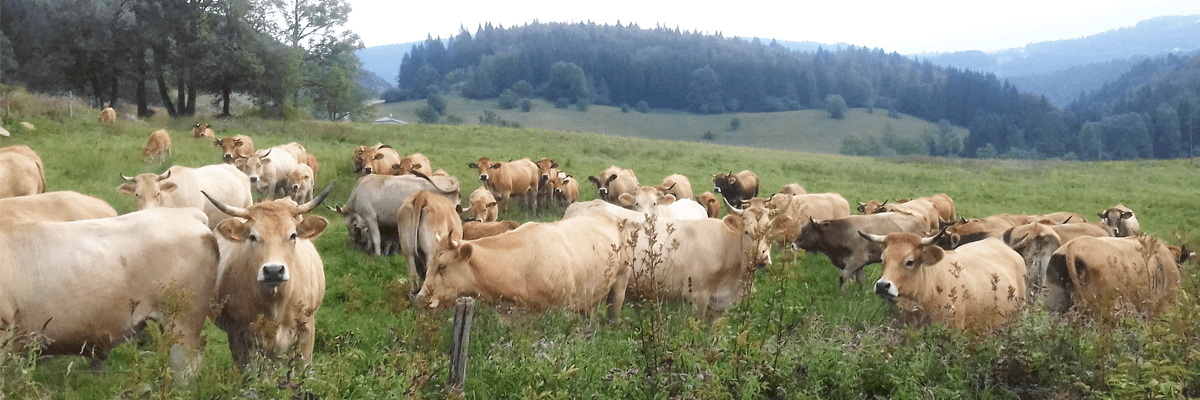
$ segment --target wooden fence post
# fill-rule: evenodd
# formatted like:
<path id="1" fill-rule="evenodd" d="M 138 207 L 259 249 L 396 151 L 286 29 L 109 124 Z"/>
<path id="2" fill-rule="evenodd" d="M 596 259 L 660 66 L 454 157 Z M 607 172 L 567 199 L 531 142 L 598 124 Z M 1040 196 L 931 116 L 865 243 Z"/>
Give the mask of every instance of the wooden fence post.
<path id="1" fill-rule="evenodd" d="M 466 366 L 468 359 L 468 351 L 475 299 L 467 297 L 461 297 L 456 300 L 456 310 L 453 322 L 453 335 L 450 353 L 450 367 L 448 389 L 454 393 L 462 395 L 465 380 Z"/>

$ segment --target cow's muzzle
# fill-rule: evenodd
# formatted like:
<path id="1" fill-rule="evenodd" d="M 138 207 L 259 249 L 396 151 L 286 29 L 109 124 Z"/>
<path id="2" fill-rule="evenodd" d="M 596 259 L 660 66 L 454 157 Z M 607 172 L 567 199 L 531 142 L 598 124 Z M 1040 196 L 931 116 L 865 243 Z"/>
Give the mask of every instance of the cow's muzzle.
<path id="1" fill-rule="evenodd" d="M 261 283 L 274 287 L 283 283 L 290 279 L 288 271 L 285 265 L 277 263 L 269 263 L 263 265 L 260 269 L 257 280 Z"/>
<path id="2" fill-rule="evenodd" d="M 874 292 L 884 300 L 895 303 L 898 294 L 895 285 L 888 281 L 880 280 L 875 283 Z"/>
<path id="3" fill-rule="evenodd" d="M 489 175 L 487 174 L 480 174 L 479 177 L 480 180 L 485 182 L 488 181 L 489 177 Z"/>
<path id="4" fill-rule="evenodd" d="M 257 183 L 258 179 L 258 176 L 249 176 L 249 179 L 252 184 L 255 183 Z"/>
<path id="5" fill-rule="evenodd" d="M 228 153 L 225 153 L 223 156 L 223 161 L 226 163 L 231 163 L 233 160 L 232 154 Z"/>

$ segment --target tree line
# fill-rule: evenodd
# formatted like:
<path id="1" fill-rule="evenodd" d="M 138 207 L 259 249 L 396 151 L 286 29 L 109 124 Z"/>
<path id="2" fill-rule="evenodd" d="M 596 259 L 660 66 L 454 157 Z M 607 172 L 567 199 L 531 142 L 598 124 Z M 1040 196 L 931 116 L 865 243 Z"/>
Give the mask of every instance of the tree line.
<path id="1" fill-rule="evenodd" d="M 475 100 L 517 95 L 540 96 L 553 103 L 617 105 L 646 104 L 653 108 L 685 110 L 697 113 L 768 112 L 807 109 L 827 109 L 831 100 L 849 107 L 882 109 L 894 116 L 903 113 L 930 121 L 969 127 L 971 134 L 965 138 L 944 138 L 942 129 L 924 145 L 925 154 L 970 157 L 986 157 L 1111 159 L 1179 157 L 1188 146 L 1190 134 L 1174 134 L 1168 110 L 1139 111 L 1150 147 L 1120 146 L 1122 140 L 1144 141 L 1141 132 L 1123 127 L 1133 118 L 1105 121 L 1098 114 L 1059 109 L 1041 96 L 1021 92 L 1013 84 L 992 74 L 941 66 L 882 50 L 855 46 L 812 52 L 791 51 L 775 42 L 685 31 L 659 26 L 647 30 L 635 24 L 598 25 L 594 23 L 535 23 L 509 28 L 482 25 L 472 35 L 465 27 L 448 39 L 431 38 L 413 47 L 400 63 L 396 88 L 384 94 L 387 101 L 423 98 L 441 93 L 456 93 Z M 1185 130 L 1188 126 L 1181 117 L 1178 101 L 1171 105 Z M 1119 106 L 1100 113 L 1122 110 Z"/>
<path id="2" fill-rule="evenodd" d="M 0 83 L 25 86 L 36 92 L 75 92 L 91 98 L 95 104 L 137 103 L 139 117 L 151 116 L 150 106 L 162 106 L 173 118 L 194 115 L 199 94 L 217 95 L 224 116 L 230 115 L 230 99 L 235 93 L 249 95 L 263 117 L 289 117 L 303 110 L 318 118 L 335 120 L 366 115 L 362 102 L 372 95 L 354 83 L 362 73 L 353 52 L 363 46 L 357 35 L 342 27 L 351 8 L 346 0 L 102 0 L 88 1 L 0 0 Z"/>

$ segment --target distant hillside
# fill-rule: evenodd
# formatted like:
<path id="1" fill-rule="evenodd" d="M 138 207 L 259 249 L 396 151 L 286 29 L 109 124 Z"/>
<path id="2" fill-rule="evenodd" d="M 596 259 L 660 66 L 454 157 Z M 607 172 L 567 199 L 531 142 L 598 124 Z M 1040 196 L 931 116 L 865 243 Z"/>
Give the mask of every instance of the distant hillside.
<path id="1" fill-rule="evenodd" d="M 410 51 L 413 46 L 419 44 L 424 43 L 424 41 L 417 41 L 413 42 L 400 43 L 369 47 L 359 50 L 355 52 L 364 69 L 373 73 L 388 83 L 389 85 L 394 86 L 404 54 Z"/>
<path id="2" fill-rule="evenodd" d="M 991 53 L 975 51 L 914 55 L 912 57 L 938 65 L 993 73 L 1003 79 L 1009 79 L 1024 91 L 1046 95 L 1055 105 L 1064 106 L 1082 91 L 1091 92 L 1099 89 L 1101 85 L 1115 78 L 1142 59 L 1168 54 L 1189 55 L 1200 50 L 1200 15 L 1159 17 L 1143 21 L 1133 27 L 1121 28 L 1076 39 L 1032 43 L 1025 46 Z"/>

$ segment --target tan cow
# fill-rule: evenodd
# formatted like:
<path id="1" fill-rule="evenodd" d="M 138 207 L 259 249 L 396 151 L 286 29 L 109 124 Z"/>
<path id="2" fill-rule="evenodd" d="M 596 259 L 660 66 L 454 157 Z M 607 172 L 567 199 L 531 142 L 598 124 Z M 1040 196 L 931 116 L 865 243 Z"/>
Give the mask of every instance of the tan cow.
<path id="1" fill-rule="evenodd" d="M 497 221 L 491 222 L 469 221 L 463 223 L 463 240 L 474 240 L 486 237 L 495 236 L 518 228 L 519 224 L 515 221 Z"/>
<path id="2" fill-rule="evenodd" d="M 721 194 L 729 206 L 741 208 L 743 202 L 752 198 L 758 197 L 759 181 L 757 175 L 748 170 L 744 170 L 735 174 L 731 172 L 713 175 L 713 181 L 715 186 L 714 192 Z"/>
<path id="3" fill-rule="evenodd" d="M 415 153 L 405 157 L 397 164 L 392 166 L 396 175 L 417 174 L 428 176 L 433 176 L 434 172 L 431 167 L 431 163 L 427 157 L 420 153 Z"/>
<path id="4" fill-rule="evenodd" d="M 287 195 L 297 203 L 301 203 L 312 199 L 315 183 L 315 175 L 311 167 L 306 164 L 298 164 L 287 177 L 286 181 Z"/>
<path id="5" fill-rule="evenodd" d="M 287 144 L 274 146 L 264 150 L 258 150 L 247 158 L 235 161 L 234 165 L 247 175 L 252 185 L 260 192 L 271 198 L 276 198 L 286 196 L 286 177 L 299 164 L 308 159 L 308 151 L 296 141 Z M 317 168 L 313 168 L 315 174 Z"/>
<path id="6" fill-rule="evenodd" d="M 368 147 L 363 149 L 361 156 L 363 159 L 363 166 L 361 172 L 365 174 L 402 175 L 402 171 L 397 167 L 400 165 L 402 158 L 397 151 L 390 146 L 386 145 L 380 145 L 377 147 Z"/>
<path id="7" fill-rule="evenodd" d="M 633 195 L 627 193 L 621 194 L 618 200 L 618 205 L 640 213 L 655 215 L 661 218 L 673 220 L 688 219 L 703 219 L 707 218 L 706 210 L 698 203 L 689 199 L 683 199 L 677 200 L 672 194 L 663 195 L 656 187 L 648 186 L 642 186 L 637 189 Z"/>
<path id="8" fill-rule="evenodd" d="M 11 225 L 38 222 L 63 222 L 89 219 L 108 218 L 118 216 L 117 212 L 108 203 L 101 199 L 71 191 L 58 191 L 26 196 L 0 199 L 0 225 Z"/>
<path id="9" fill-rule="evenodd" d="M 397 213 L 406 198 L 421 191 L 429 191 L 445 197 L 454 204 L 458 204 L 460 200 L 460 188 L 457 179 L 452 177 L 421 177 L 413 175 L 394 176 L 386 175 L 370 174 L 359 178 L 344 207 L 337 209 L 345 218 L 346 228 L 351 239 L 370 253 L 381 255 L 389 252 L 383 237 L 388 232 L 397 232 L 395 224 L 398 219 Z"/>
<path id="10" fill-rule="evenodd" d="M 210 227 L 216 227 L 218 223 L 230 217 L 205 200 L 199 191 L 204 191 L 228 204 L 235 206 L 249 206 L 252 202 L 252 195 L 248 178 L 230 164 L 217 164 L 194 168 L 173 165 L 162 175 L 147 173 L 132 177 L 120 176 L 126 182 L 116 188 L 120 193 L 131 194 L 137 198 L 139 210 L 160 207 L 169 207 L 174 208 L 189 207 L 201 210 L 207 215 Z"/>
<path id="11" fill-rule="evenodd" d="M 240 134 L 213 141 L 215 146 L 222 149 L 222 159 L 223 163 L 236 164 L 238 160 L 246 159 L 255 153 L 255 149 L 252 139 L 245 135 Z"/>
<path id="12" fill-rule="evenodd" d="M 1027 224 L 1008 229 L 996 237 L 1002 240 L 1021 255 L 1025 261 L 1027 269 L 1027 286 L 1031 299 L 1040 294 L 1044 287 L 1045 274 L 1046 268 L 1052 255 L 1061 245 L 1079 237 L 1113 237 L 1113 230 L 1106 225 L 1095 223 L 1053 225 L 1039 222 L 1032 222 Z"/>
<path id="13" fill-rule="evenodd" d="M 882 255 L 882 275 L 874 287 L 874 292 L 885 300 L 896 304 L 906 321 L 918 323 L 933 321 L 972 331 L 984 330 L 1001 325 L 1014 315 L 1026 297 L 1025 265 L 1021 256 L 1000 240 L 990 238 L 962 246 L 955 250 L 944 250 L 935 245 L 933 237 L 925 238 L 912 233 L 902 232 L 883 236 L 860 232 L 865 239 L 885 245 Z"/>
<path id="14" fill-rule="evenodd" d="M 538 182 L 537 195 L 540 201 L 543 206 L 548 206 L 553 198 L 555 191 L 555 178 L 557 178 L 560 172 L 557 163 L 547 158 L 543 158 L 535 162 L 538 169 Z"/>
<path id="15" fill-rule="evenodd" d="M 80 355 L 92 358 L 94 367 L 100 367 L 114 346 L 137 336 L 148 320 L 157 320 L 179 340 L 171 348 L 171 365 L 176 372 L 197 372 L 203 347 L 202 329 L 216 299 L 218 252 L 215 239 L 200 210 L 158 208 L 109 218 L 64 222 L 42 222 L 14 225 L 0 225 L 0 286 L 0 319 L 5 328 L 14 328 L 26 338 L 38 337 L 42 346 L 41 355 Z M 168 314 L 167 303 L 180 307 Z"/>
<path id="16" fill-rule="evenodd" d="M 606 214 L 597 213 L 548 223 L 531 222 L 505 234 L 469 241 L 458 241 L 450 237 L 442 238 L 437 251 L 432 258 L 434 267 L 430 269 L 416 301 L 434 307 L 451 304 L 458 296 L 471 295 L 490 303 L 516 306 L 537 311 L 558 308 L 591 314 L 598 303 L 607 299 L 609 321 L 616 321 L 623 303 L 630 269 L 621 265 L 622 257 L 613 251 L 623 242 L 616 217 Z"/>
<path id="17" fill-rule="evenodd" d="M 605 169 L 597 176 L 589 176 L 589 180 L 597 189 L 599 198 L 614 204 L 618 204 L 618 200 L 621 194 L 632 194 L 640 185 L 634 171 L 618 167 L 614 165 Z"/>
<path id="18" fill-rule="evenodd" d="M 441 196 L 422 190 L 406 198 L 397 212 L 397 228 L 401 251 L 407 259 L 408 276 L 411 286 L 411 292 L 414 296 L 419 290 L 427 274 L 430 258 L 438 248 L 438 240 L 443 237 L 450 237 L 456 240 L 463 240 L 463 225 L 456 211 L 457 204 Z"/>
<path id="19" fill-rule="evenodd" d="M 568 206 L 578 200 L 579 194 L 579 183 L 577 179 L 560 171 L 557 177 L 551 179 L 554 192 L 553 196 L 563 207 Z"/>
<path id="20" fill-rule="evenodd" d="M 377 145 L 369 146 L 358 146 L 354 152 L 351 158 L 354 168 L 353 173 L 360 173 L 366 164 L 363 154 L 369 150 L 367 149 L 374 149 L 376 150 L 386 145 L 380 143 L 375 144 Z"/>
<path id="21" fill-rule="evenodd" d="M 536 194 L 538 182 L 538 170 L 537 165 L 527 158 L 506 162 L 495 162 L 486 157 L 482 157 L 476 162 L 469 163 L 468 167 L 478 170 L 480 179 L 496 199 L 499 204 L 503 207 L 511 197 L 521 197 L 525 201 L 527 210 L 537 210 L 537 199 Z"/>
<path id="22" fill-rule="evenodd" d="M 481 186 L 471 193 L 468 200 L 469 204 L 468 208 L 461 210 L 465 214 L 470 214 L 468 221 L 493 222 L 498 220 L 498 211 L 497 202 L 492 194 L 485 187 Z"/>
<path id="23" fill-rule="evenodd" d="M 109 105 L 104 107 L 100 112 L 98 119 L 98 122 L 103 123 L 114 123 L 116 120 L 116 110 Z"/>
<path id="24" fill-rule="evenodd" d="M 795 195 L 799 195 L 808 194 L 804 187 L 797 183 L 790 183 L 784 185 L 780 190 L 779 194 Z"/>
<path id="25" fill-rule="evenodd" d="M 162 162 L 169 158 L 171 153 L 171 142 L 169 133 L 163 128 L 152 133 L 148 138 L 147 143 L 142 152 L 142 156 L 143 160 L 147 160 L 158 157 Z"/>
<path id="26" fill-rule="evenodd" d="M 692 187 L 689 180 L 686 176 L 679 174 L 673 174 L 665 177 L 660 185 L 654 187 L 664 194 L 668 194 L 672 195 L 677 199 L 693 199 Z"/>
<path id="27" fill-rule="evenodd" d="M 964 244 L 990 237 L 999 239 L 1005 230 L 1026 224 L 1035 222 L 1048 225 L 1079 224 L 1087 224 L 1086 220 L 1077 214 L 1068 212 L 1057 212 L 1046 214 L 1036 215 L 1014 214 L 997 214 L 981 219 L 961 219 L 946 228 L 947 234 L 940 236 L 938 244 L 945 249 L 953 249 Z"/>
<path id="28" fill-rule="evenodd" d="M 1132 236 L 1128 237 L 1081 237 L 1064 244 L 1050 258 L 1046 273 L 1046 304 L 1051 311 L 1065 312 L 1074 307 L 1083 312 L 1096 316 L 1106 315 L 1114 311 L 1126 312 L 1135 311 L 1153 315 L 1172 302 L 1180 290 L 1182 261 L 1187 257 L 1177 256 L 1164 244 L 1151 236 Z"/>
<path id="29" fill-rule="evenodd" d="M 196 123 L 191 132 L 194 138 L 215 138 L 215 132 L 211 129 L 207 123 Z"/>
<path id="30" fill-rule="evenodd" d="M 921 197 L 907 201 L 881 205 L 874 213 L 891 211 L 923 216 L 929 225 L 929 232 L 939 231 L 943 222 L 948 224 L 955 221 L 955 211 L 953 200 L 947 195 L 943 193 L 932 196 Z"/>
<path id="31" fill-rule="evenodd" d="M 1134 235 L 1139 231 L 1140 227 L 1134 212 L 1124 205 L 1120 203 L 1116 205 L 1098 213 L 1101 218 L 1101 222 L 1115 229 L 1117 237 L 1125 237 Z"/>
<path id="32" fill-rule="evenodd" d="M 0 148 L 0 198 L 14 197 L 44 193 L 46 189 L 44 170 L 41 158 L 30 148 L 23 144 Z"/>
<path id="33" fill-rule="evenodd" d="M 328 220 L 319 216 L 302 216 L 323 202 L 331 188 L 331 184 L 315 200 L 299 205 L 290 199 L 266 200 L 246 208 L 225 205 L 205 194 L 209 201 L 220 210 L 235 217 L 222 222 L 214 229 L 221 254 L 218 270 L 219 291 L 218 298 L 223 306 L 213 322 L 228 334 L 230 351 L 236 364 L 241 366 L 249 365 L 252 351 L 261 350 L 268 359 L 287 354 L 293 347 L 303 359 L 311 359 L 314 344 L 316 315 L 322 304 L 325 290 L 323 263 L 313 243 L 328 226 Z"/>
<path id="34" fill-rule="evenodd" d="M 696 197 L 697 202 L 701 204 L 705 209 L 709 218 L 719 218 L 721 205 L 720 202 L 713 193 L 706 191 Z"/>
<path id="35" fill-rule="evenodd" d="M 780 248 L 785 247 L 796 240 L 805 225 L 814 220 L 828 220 L 851 216 L 848 202 L 839 193 L 830 193 L 791 195 L 781 193 L 772 196 L 767 202 L 767 207 L 772 213 L 771 227 L 772 236 L 777 238 Z"/>

